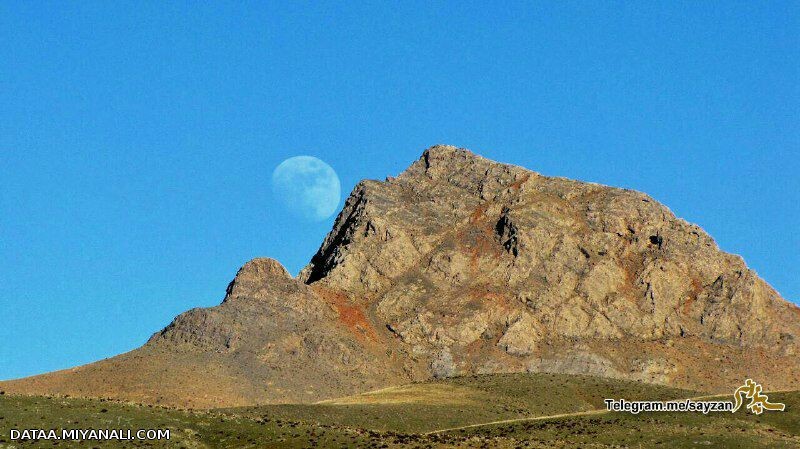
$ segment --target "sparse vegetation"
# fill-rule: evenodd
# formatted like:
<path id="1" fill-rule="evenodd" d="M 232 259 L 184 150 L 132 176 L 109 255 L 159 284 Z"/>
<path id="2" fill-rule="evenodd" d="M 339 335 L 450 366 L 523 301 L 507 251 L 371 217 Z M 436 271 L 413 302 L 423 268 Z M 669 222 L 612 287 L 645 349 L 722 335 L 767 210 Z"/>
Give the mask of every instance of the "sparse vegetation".
<path id="1" fill-rule="evenodd" d="M 695 392 L 667 387 L 589 376 L 554 374 L 499 374 L 460 377 L 401 387 L 397 387 L 316 404 L 278 405 L 229 409 L 228 413 L 250 417 L 275 416 L 285 419 L 297 419 L 357 427 L 406 432 L 422 432 L 490 421 L 584 411 L 602 407 L 604 398 L 653 399 L 667 399 L 694 396 Z"/>
<path id="2" fill-rule="evenodd" d="M 800 448 L 800 392 L 770 394 L 770 399 L 787 405 L 786 412 L 765 413 L 759 416 L 743 412 L 733 413 L 643 413 L 636 415 L 625 413 L 609 413 L 560 419 L 493 425 L 455 431 L 443 435 L 441 442 L 452 443 L 474 437 L 513 441 L 517 444 L 532 443 L 541 444 L 545 447 L 572 447 L 689 448 L 706 447 L 732 449 L 743 448 Z"/>
<path id="3" fill-rule="evenodd" d="M 461 447 L 540 448 L 559 447 L 566 448 L 659 447 L 674 448 L 719 447 L 723 448 L 800 447 L 800 423 L 796 410 L 800 409 L 800 392 L 771 394 L 771 400 L 787 403 L 787 412 L 756 415 L 741 413 L 643 413 L 638 415 L 608 413 L 485 425 L 433 434 L 428 431 L 508 419 L 525 419 L 601 408 L 605 397 L 622 397 L 630 399 L 670 399 L 693 396 L 694 392 L 653 385 L 585 376 L 508 374 L 464 377 L 392 388 L 317 404 L 268 406 L 198 412 L 88 399 L 0 396 L 0 449 L 50 447 L 115 449 L 143 447 L 162 448 L 297 448 L 310 447 L 389 448 Z M 170 441 L 103 441 L 97 442 L 9 441 L 9 429 L 120 428 L 126 429 L 153 428 L 171 429 Z"/>

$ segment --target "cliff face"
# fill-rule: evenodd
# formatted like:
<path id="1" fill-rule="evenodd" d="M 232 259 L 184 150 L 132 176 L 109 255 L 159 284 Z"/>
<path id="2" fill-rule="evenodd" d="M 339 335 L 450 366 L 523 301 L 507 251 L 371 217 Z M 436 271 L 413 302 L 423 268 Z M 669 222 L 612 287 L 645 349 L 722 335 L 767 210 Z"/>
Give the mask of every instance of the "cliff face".
<path id="1" fill-rule="evenodd" d="M 787 302 L 745 265 L 740 257 L 723 253 L 702 229 L 675 217 L 666 207 L 638 192 L 544 176 L 518 167 L 493 162 L 452 146 L 435 146 L 395 179 L 360 182 L 348 199 L 333 228 L 307 267 L 293 280 L 275 260 L 255 259 L 241 268 L 220 307 L 187 311 L 137 351 L 84 367 L 4 384 L 7 391 L 109 396 L 198 407 L 322 399 L 407 381 L 460 374 L 523 371 L 586 373 L 725 392 L 751 376 L 771 389 L 800 387 L 798 352 L 800 332 L 800 308 Z"/>

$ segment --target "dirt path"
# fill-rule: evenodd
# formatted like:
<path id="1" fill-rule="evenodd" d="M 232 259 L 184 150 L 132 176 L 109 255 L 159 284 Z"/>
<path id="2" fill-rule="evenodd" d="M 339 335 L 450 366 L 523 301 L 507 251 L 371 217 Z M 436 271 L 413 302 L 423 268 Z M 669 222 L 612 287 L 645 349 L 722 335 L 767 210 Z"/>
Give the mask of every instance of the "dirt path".
<path id="1" fill-rule="evenodd" d="M 506 424 L 522 422 L 530 422 L 544 420 L 582 416 L 603 414 L 611 412 L 605 409 L 595 409 L 586 411 L 550 415 L 531 417 L 518 418 L 479 423 L 462 426 L 436 430 L 423 433 L 423 435 L 430 435 L 460 430 L 500 424 Z M 730 394 L 719 394 L 715 395 L 707 395 L 684 398 L 672 399 L 667 401 L 678 401 L 691 400 L 695 401 L 702 400 L 706 400 L 716 398 L 723 398 L 733 396 Z M 788 392 L 793 390 L 781 390 L 768 392 L 765 394 Z"/>

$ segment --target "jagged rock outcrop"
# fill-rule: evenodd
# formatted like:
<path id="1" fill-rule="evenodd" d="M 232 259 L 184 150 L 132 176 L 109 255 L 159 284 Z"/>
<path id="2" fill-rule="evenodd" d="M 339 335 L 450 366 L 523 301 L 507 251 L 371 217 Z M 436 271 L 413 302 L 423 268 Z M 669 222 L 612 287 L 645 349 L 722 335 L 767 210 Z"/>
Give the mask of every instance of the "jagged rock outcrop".
<path id="1" fill-rule="evenodd" d="M 417 359 L 428 358 L 430 367 L 438 364 L 444 350 L 451 355 L 454 373 L 552 369 L 573 372 L 601 372 L 610 375 L 706 388 L 721 387 L 750 372 L 770 379 L 774 384 L 795 385 L 799 380 L 791 368 L 771 370 L 764 365 L 797 366 L 800 309 L 782 298 L 737 256 L 724 253 L 702 229 L 675 217 L 667 208 L 640 192 L 539 175 L 519 167 L 496 163 L 455 147 L 439 146 L 426 150 L 422 158 L 397 177 L 384 182 L 364 181 L 354 190 L 326 241 L 299 277 L 312 285 L 324 285 L 366 302 L 374 320 L 387 326 Z M 716 375 L 720 348 L 733 351 L 729 375 Z M 758 353 L 769 354 L 769 364 L 754 355 Z"/>
<path id="2" fill-rule="evenodd" d="M 737 256 L 724 253 L 702 229 L 675 217 L 667 208 L 640 192 L 544 176 L 519 167 L 497 163 L 452 146 L 435 146 L 396 178 L 361 182 L 354 189 L 319 250 L 295 280 L 273 259 L 255 259 L 240 269 L 220 306 L 185 312 L 136 351 L 87 366 L 3 384 L 5 391 L 103 396 L 196 407 L 318 400 L 412 380 L 472 373 L 535 371 L 581 373 L 632 379 L 727 393 L 749 376 L 773 389 L 800 388 L 800 309 L 780 297 Z"/>

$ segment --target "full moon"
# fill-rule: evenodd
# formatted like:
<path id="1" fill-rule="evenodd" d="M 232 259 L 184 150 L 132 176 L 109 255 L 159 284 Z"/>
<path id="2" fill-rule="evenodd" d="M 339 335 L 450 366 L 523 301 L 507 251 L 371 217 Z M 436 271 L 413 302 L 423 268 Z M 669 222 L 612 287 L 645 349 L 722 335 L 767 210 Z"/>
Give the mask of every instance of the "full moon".
<path id="1" fill-rule="evenodd" d="M 308 156 L 297 156 L 285 160 L 277 166 L 272 175 L 272 190 L 276 198 L 290 211 L 295 215 L 311 221 L 321 221 L 331 216 L 338 208 L 341 192 L 340 180 L 331 166 L 316 157 Z"/>

